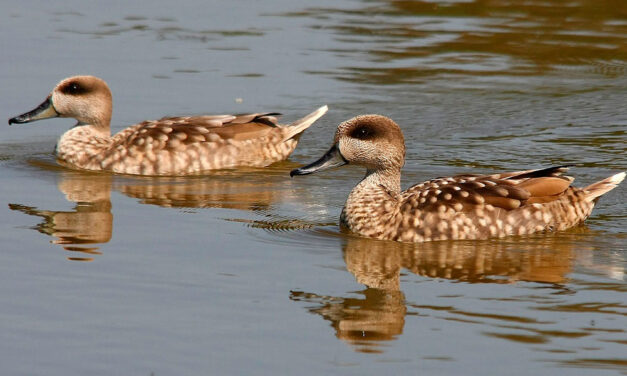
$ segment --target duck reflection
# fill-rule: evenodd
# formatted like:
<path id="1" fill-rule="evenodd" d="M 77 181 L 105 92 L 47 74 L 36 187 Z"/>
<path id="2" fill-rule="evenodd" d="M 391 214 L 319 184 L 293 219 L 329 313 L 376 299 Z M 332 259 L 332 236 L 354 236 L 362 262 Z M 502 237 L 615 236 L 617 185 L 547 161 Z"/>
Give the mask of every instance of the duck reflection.
<path id="1" fill-rule="evenodd" d="M 72 255 L 68 260 L 81 261 L 93 261 L 93 255 L 101 254 L 97 245 L 110 242 L 113 232 L 113 219 L 112 206 L 110 198 L 112 190 L 118 191 L 127 196 L 138 199 L 141 203 L 165 207 L 188 208 L 225 208 L 263 212 L 270 209 L 272 204 L 286 197 L 283 179 L 284 170 L 252 174 L 249 170 L 246 179 L 240 178 L 246 171 L 239 173 L 220 173 L 210 176 L 198 176 L 181 178 L 155 177 L 125 177 L 102 173 L 90 173 L 51 168 L 58 172 L 58 188 L 68 201 L 76 204 L 71 211 L 42 210 L 32 206 L 14 203 L 9 204 L 9 209 L 40 217 L 44 220 L 33 228 L 56 239 L 51 242 L 70 252 L 78 252 L 81 256 Z"/>
<path id="2" fill-rule="evenodd" d="M 381 352 L 385 341 L 393 340 L 403 332 L 405 316 L 407 311 L 405 299 L 400 283 L 405 270 L 421 276 L 474 283 L 509 283 L 517 281 L 529 281 L 553 284 L 559 284 L 566 281 L 566 276 L 572 269 L 571 265 L 578 233 L 589 231 L 584 228 L 579 228 L 563 234 L 521 238 L 501 239 L 489 241 L 459 241 L 410 244 L 360 238 L 349 235 L 343 245 L 343 254 L 347 270 L 367 289 L 353 293 L 348 297 L 334 297 L 305 292 L 292 292 L 290 299 L 312 303 L 307 309 L 331 322 L 337 337 L 352 345 L 358 352 Z"/>
<path id="3" fill-rule="evenodd" d="M 285 191 L 280 184 L 280 179 L 273 179 L 274 175 L 268 174 L 249 175 L 244 179 L 245 174 L 231 173 L 207 176 L 189 177 L 166 177 L 136 178 L 115 182 L 114 189 L 129 197 L 135 198 L 144 204 L 157 205 L 163 207 L 188 208 L 221 208 L 256 211 L 263 211 L 268 210 L 285 196 Z"/>
<path id="4" fill-rule="evenodd" d="M 387 341 L 393 340 L 402 333 L 405 321 L 406 309 L 404 294 L 399 290 L 390 290 L 374 288 L 369 288 L 353 293 L 359 296 L 346 298 L 319 295 L 311 293 L 292 291 L 290 296 L 291 300 L 313 303 L 308 309 L 311 313 L 319 314 L 324 319 L 330 321 L 335 331 L 336 337 L 354 346 L 356 350 L 360 352 L 377 353 L 382 352 L 381 345 Z"/>
<path id="5" fill-rule="evenodd" d="M 10 208 L 30 215 L 42 217 L 44 221 L 34 227 L 37 231 L 55 237 L 52 243 L 61 245 L 65 250 L 84 254 L 86 256 L 72 256 L 67 259 L 78 261 L 93 261 L 92 255 L 100 255 L 99 248 L 91 245 L 101 243 L 106 243 L 111 239 L 113 218 L 110 199 L 111 185 L 111 176 L 86 174 L 67 174 L 58 182 L 58 188 L 65 196 L 67 200 L 76 203 L 72 211 L 60 211 L 40 210 L 36 208 L 19 204 L 9 204 Z"/>
<path id="6" fill-rule="evenodd" d="M 349 238 L 344 247 L 344 257 L 348 270 L 355 275 L 358 281 L 368 286 L 380 288 L 399 287 L 399 276 L 401 268 L 425 277 L 450 279 L 459 281 L 489 283 L 505 283 L 517 281 L 527 281 L 547 283 L 563 283 L 571 269 L 571 260 L 573 256 L 573 238 L 577 232 L 586 231 L 586 228 L 579 228 L 564 234 L 544 234 L 533 237 L 520 238 L 516 237 L 487 241 L 452 241 L 432 242 L 418 245 L 401 243 L 378 242 L 372 243 L 365 239 Z"/>

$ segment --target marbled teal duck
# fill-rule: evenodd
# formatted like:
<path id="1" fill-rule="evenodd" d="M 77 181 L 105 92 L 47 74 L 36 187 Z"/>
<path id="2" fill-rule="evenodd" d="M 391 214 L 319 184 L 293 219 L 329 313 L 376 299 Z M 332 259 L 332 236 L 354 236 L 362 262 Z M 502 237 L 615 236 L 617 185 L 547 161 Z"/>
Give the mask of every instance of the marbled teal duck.
<path id="1" fill-rule="evenodd" d="M 60 137 L 55 150 L 59 162 L 72 168 L 140 175 L 182 175 L 199 173 L 205 171 L 246 166 L 262 167 L 287 158 L 295 148 L 303 131 L 327 112 L 326 105 L 288 126 L 279 126 L 275 117 L 279 113 L 257 113 L 241 115 L 224 115 L 169 117 L 158 120 L 145 121 L 127 128 L 112 136 L 110 130 L 110 123 L 112 111 L 112 95 L 106 83 L 101 79 L 91 76 L 74 76 L 61 81 L 42 104 L 34 110 L 10 119 L 9 124 L 29 122 L 54 117 L 67 117 L 76 119 L 78 123 Z"/>
<path id="2" fill-rule="evenodd" d="M 331 149 L 316 162 L 292 171 L 291 176 L 308 174 L 349 163 L 366 167 L 366 176 L 350 193 L 341 214 L 340 224 L 362 237 L 409 242 L 455 239 L 480 239 L 567 229 L 584 221 L 589 215 L 600 196 L 615 188 L 625 177 L 625 171 L 583 188 L 572 187 L 573 178 L 561 175 L 568 169 L 564 166 L 542 169 L 484 175 L 462 175 L 433 179 L 401 191 L 400 180 L 405 154 L 404 137 L 398 125 L 390 119 L 379 115 L 363 115 L 351 119 L 339 125 Z"/>

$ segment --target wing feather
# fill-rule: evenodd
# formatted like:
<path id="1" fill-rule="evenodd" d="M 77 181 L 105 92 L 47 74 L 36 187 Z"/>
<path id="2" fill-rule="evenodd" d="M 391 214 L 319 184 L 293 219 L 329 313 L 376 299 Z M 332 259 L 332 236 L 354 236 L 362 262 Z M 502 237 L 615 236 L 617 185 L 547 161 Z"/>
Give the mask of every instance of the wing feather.
<path id="1" fill-rule="evenodd" d="M 568 190 L 573 180 L 572 178 L 560 175 L 566 171 L 567 166 L 560 166 L 545 169 L 521 171 L 501 174 L 481 175 L 459 175 L 451 177 L 434 179 L 411 187 L 403 193 L 403 199 L 416 202 L 416 209 L 424 211 L 442 211 L 442 206 L 459 211 L 468 212 L 485 207 L 488 205 L 509 211 L 514 210 L 527 205 L 550 202 L 561 198 Z"/>

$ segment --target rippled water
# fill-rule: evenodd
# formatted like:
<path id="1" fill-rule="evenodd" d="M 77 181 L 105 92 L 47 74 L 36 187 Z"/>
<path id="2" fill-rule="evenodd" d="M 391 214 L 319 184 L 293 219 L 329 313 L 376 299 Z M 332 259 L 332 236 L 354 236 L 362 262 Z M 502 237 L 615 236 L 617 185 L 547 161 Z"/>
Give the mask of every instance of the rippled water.
<path id="1" fill-rule="evenodd" d="M 280 111 L 287 122 L 327 103 L 331 111 L 306 132 L 291 159 L 264 169 L 223 171 L 191 178 L 143 178 L 72 171 L 58 166 L 51 155 L 57 137 L 73 123 L 65 118 L 5 128 L 0 139 L 0 192 L 5 208 L 0 210 L 0 370 L 9 375 L 125 374 L 377 374 L 381 373 L 480 374 L 627 374 L 627 283 L 627 209 L 625 184 L 602 198 L 586 226 L 561 233 L 485 241 L 436 242 L 416 245 L 362 239 L 339 231 L 337 220 L 347 194 L 364 172 L 353 167 L 290 180 L 289 170 L 317 158 L 329 147 L 336 124 L 359 113 L 380 113 L 395 119 L 404 130 L 408 149 L 403 186 L 445 174 L 523 169 L 571 163 L 579 186 L 627 169 L 627 9 L 622 0 L 534 1 L 432 1 L 210 2 L 185 0 L 174 5 L 168 2 L 44 3 L 27 1 L 1 5 L 0 111 L 6 119 L 35 107 L 61 78 L 76 74 L 94 74 L 107 80 L 114 94 L 113 130 L 166 115 L 263 111 Z"/>

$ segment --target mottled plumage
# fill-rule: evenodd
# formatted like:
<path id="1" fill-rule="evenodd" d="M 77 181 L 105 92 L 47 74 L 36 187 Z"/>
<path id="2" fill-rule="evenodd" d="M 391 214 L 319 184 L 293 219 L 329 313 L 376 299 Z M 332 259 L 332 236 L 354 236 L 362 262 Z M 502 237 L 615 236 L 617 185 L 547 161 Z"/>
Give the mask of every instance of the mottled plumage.
<path id="1" fill-rule="evenodd" d="M 625 177 L 625 171 L 583 188 L 570 187 L 573 178 L 561 175 L 568 169 L 564 166 L 544 169 L 485 175 L 462 175 L 434 179 L 411 187 L 401 193 L 400 186 L 401 168 L 404 162 L 405 150 L 403 135 L 398 125 L 388 118 L 378 115 L 362 115 L 340 124 L 336 133 L 333 147 L 319 160 L 305 167 L 292 171 L 291 175 L 309 174 L 319 170 L 348 163 L 361 165 L 367 168 L 366 176 L 351 192 L 342 211 L 340 220 L 341 224 L 359 235 L 380 239 L 413 242 L 453 239 L 481 239 L 511 235 L 522 235 L 542 231 L 563 230 L 583 222 L 590 214 L 599 197 L 617 186 Z"/>
<path id="2" fill-rule="evenodd" d="M 75 118 L 78 122 L 74 127 L 63 134 L 58 142 L 55 152 L 59 162 L 72 168 L 110 171 L 118 173 L 145 175 L 182 175 L 198 173 L 209 170 L 248 166 L 262 167 L 287 158 L 295 148 L 301 133 L 327 111 L 326 105 L 288 126 L 280 126 L 276 119 L 277 113 L 260 113 L 237 115 L 192 116 L 163 118 L 159 120 L 145 121 L 127 128 L 112 136 L 109 131 L 112 108 L 112 97 L 107 84 L 101 79 L 91 76 L 76 76 L 60 81 L 44 103 L 34 110 L 9 120 L 9 124 L 22 123 L 58 116 Z"/>

